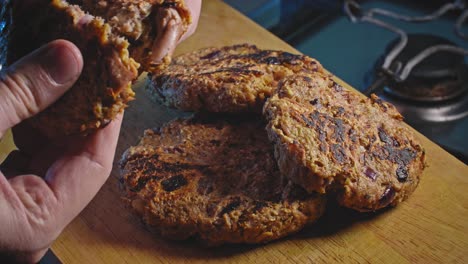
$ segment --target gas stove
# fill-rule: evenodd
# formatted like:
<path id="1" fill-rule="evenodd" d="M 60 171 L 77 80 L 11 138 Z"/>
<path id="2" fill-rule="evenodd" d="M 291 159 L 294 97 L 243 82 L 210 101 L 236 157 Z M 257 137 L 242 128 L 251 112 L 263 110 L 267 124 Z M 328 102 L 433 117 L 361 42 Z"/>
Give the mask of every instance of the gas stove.
<path id="1" fill-rule="evenodd" d="M 365 94 L 375 93 L 381 98 L 394 104 L 403 115 L 407 123 L 466 163 L 468 162 L 468 66 L 468 1 L 400 1 L 396 0 L 362 1 L 344 0 L 340 1 L 308 0 L 289 1 L 285 0 L 262 0 L 262 8 L 247 10 L 246 14 L 305 54 L 317 59 L 330 71 Z M 239 0 L 233 5 L 240 7 Z M 248 3 L 253 6 L 252 0 Z"/>
<path id="2" fill-rule="evenodd" d="M 453 34 L 468 43 L 468 36 L 463 30 L 463 25 L 468 17 L 468 4 L 463 1 L 446 2 L 430 13 L 422 15 L 407 15 L 403 13 L 377 7 L 365 8 L 354 0 L 346 0 L 343 4 L 343 10 L 352 23 L 368 23 L 397 35 L 386 47 L 383 55 L 379 57 L 373 67 L 365 77 L 365 88 L 362 92 L 368 96 L 373 93 L 379 94 L 381 98 L 394 104 L 410 125 L 438 143 L 466 163 L 468 158 L 468 141 L 461 132 L 459 140 L 454 140 L 453 131 L 461 127 L 465 132 L 468 124 L 468 65 L 464 59 L 468 54 L 468 47 L 459 45 L 446 38 L 447 32 L 440 34 L 436 32 L 426 33 L 415 33 L 396 26 L 390 21 L 384 21 L 381 17 L 385 17 L 400 21 L 426 23 L 439 20 L 451 11 L 458 11 L 458 16 L 453 21 Z"/>

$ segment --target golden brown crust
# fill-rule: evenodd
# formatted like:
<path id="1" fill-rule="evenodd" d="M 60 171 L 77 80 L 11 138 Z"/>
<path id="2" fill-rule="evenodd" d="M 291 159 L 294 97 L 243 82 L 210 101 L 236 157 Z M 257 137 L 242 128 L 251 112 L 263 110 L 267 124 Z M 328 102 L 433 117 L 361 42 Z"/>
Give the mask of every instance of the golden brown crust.
<path id="1" fill-rule="evenodd" d="M 170 239 L 183 239 L 195 237 L 213 245 L 225 243 L 261 243 L 270 241 L 298 231 L 304 226 L 314 221 L 322 214 L 325 204 L 323 197 L 315 194 L 308 194 L 301 188 L 282 179 L 273 156 L 273 149 L 267 138 L 263 123 L 251 120 L 229 119 L 225 121 L 214 118 L 198 118 L 194 119 L 172 121 L 159 130 L 148 130 L 138 145 L 127 150 L 121 161 L 122 175 L 121 181 L 126 191 L 125 199 L 129 204 L 152 230 Z"/>
<path id="2" fill-rule="evenodd" d="M 241 44 L 242 45 L 227 46 L 219 48 L 207 48 L 199 50 L 174 58 L 172 63 L 165 71 L 152 76 L 152 86 L 148 87 L 155 98 L 159 99 L 169 106 L 188 111 L 233 112 L 247 112 L 251 111 L 260 112 L 264 102 L 272 93 L 277 86 L 278 81 L 288 76 L 303 72 L 323 71 L 321 65 L 315 60 L 303 55 L 296 55 L 281 51 L 262 50 L 253 45 Z"/>
<path id="3" fill-rule="evenodd" d="M 423 170 L 425 156 L 422 147 L 413 134 L 402 122 L 402 117 L 392 105 L 381 101 L 378 97 L 364 98 L 342 87 L 333 81 L 329 75 L 316 73 L 287 79 L 280 85 L 277 93 L 268 100 L 263 110 L 269 122 L 267 129 L 270 139 L 275 143 L 275 153 L 281 171 L 295 182 L 299 184 L 309 191 L 328 192 L 337 192 L 340 204 L 361 211 L 373 211 L 390 205 L 394 205 L 406 199 L 416 188 Z"/>
<path id="4" fill-rule="evenodd" d="M 127 102 L 133 99 L 134 94 L 131 88 L 131 83 L 137 76 L 138 64 L 128 55 L 128 42 L 112 33 L 110 26 L 101 19 L 85 14 L 79 7 L 70 5 L 65 1 L 53 0 L 51 1 L 36 1 L 36 6 L 28 8 L 29 11 L 14 12 L 13 18 L 15 27 L 10 40 L 9 61 L 14 61 L 38 47 L 52 40 L 61 38 L 72 41 L 80 50 L 83 56 L 84 62 L 83 72 L 72 88 L 59 100 L 47 109 L 30 120 L 33 126 L 40 129 L 43 133 L 50 137 L 81 133 L 89 133 L 105 125 L 126 107 Z"/>

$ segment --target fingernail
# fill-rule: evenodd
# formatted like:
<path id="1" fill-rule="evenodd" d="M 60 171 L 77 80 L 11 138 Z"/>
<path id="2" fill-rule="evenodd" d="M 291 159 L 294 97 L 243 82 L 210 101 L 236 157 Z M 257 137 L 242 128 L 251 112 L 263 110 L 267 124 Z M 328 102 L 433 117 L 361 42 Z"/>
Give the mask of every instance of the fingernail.
<path id="1" fill-rule="evenodd" d="M 66 45 L 61 43 L 54 43 L 49 45 L 46 49 L 47 49 L 41 59 L 44 69 L 54 81 L 58 84 L 65 84 L 70 82 L 74 82 L 78 77 L 81 71 L 80 63 L 79 62 L 74 51 Z"/>

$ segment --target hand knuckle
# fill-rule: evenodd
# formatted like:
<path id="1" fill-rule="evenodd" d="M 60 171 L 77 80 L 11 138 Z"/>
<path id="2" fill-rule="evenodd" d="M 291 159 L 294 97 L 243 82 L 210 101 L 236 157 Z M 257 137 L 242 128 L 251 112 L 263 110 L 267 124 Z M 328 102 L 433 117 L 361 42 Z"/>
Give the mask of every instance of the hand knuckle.
<path id="1" fill-rule="evenodd" d="M 28 117 L 39 111 L 38 106 L 39 105 L 38 98 L 35 94 L 32 88 L 34 82 L 25 75 L 12 73 L 7 71 L 8 72 L 3 73 L 1 78 L 2 86 L 2 91 L 3 95 L 2 97 L 3 103 L 13 106 L 15 110 L 16 114 L 19 119 L 23 119 Z"/>

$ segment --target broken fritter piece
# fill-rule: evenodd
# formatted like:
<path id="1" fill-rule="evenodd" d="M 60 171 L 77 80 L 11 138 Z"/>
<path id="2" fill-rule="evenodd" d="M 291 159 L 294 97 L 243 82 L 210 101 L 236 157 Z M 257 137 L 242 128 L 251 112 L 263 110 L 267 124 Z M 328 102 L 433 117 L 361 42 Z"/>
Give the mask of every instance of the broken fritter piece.
<path id="1" fill-rule="evenodd" d="M 120 113 L 135 96 L 130 84 L 145 70 L 157 71 L 169 63 L 172 50 L 191 22 L 190 15 L 182 1 L 103 0 L 98 1 L 78 0 L 71 1 L 59 0 L 37 0 L 32 2 L 16 1 L 12 4 L 13 24 L 8 43 L 8 62 L 12 63 L 30 52 L 55 39 L 65 39 L 74 43 L 81 51 L 84 61 L 83 72 L 78 80 L 69 91 L 53 105 L 30 120 L 32 126 L 38 129 L 49 138 L 75 134 L 88 134 L 106 125 Z"/>
<path id="2" fill-rule="evenodd" d="M 96 16 L 102 17 L 112 28 L 114 32 L 126 38 L 130 43 L 129 49 L 131 57 L 141 64 L 141 71 L 147 71 L 152 72 L 160 70 L 170 63 L 170 55 L 180 39 L 187 30 L 191 22 L 191 18 L 190 13 L 183 0 L 100 0 L 70 0 L 70 3 L 79 5 L 84 11 Z"/>
<path id="3" fill-rule="evenodd" d="M 137 77 L 139 64 L 129 57 L 127 40 L 113 33 L 111 27 L 100 18 L 94 17 L 82 11 L 78 6 L 70 5 L 65 1 L 53 0 L 51 1 L 36 1 L 34 5 L 18 13 L 13 4 L 14 27 L 10 35 L 8 57 L 9 61 L 13 62 L 42 45 L 56 39 L 66 39 L 72 42 L 80 49 L 85 63 L 81 75 L 73 87 L 56 102 L 44 111 L 29 120 L 33 126 L 49 137 L 54 137 L 79 133 L 86 134 L 104 126 L 126 107 L 127 103 L 134 98 L 134 93 L 131 88 L 132 81 Z"/>

